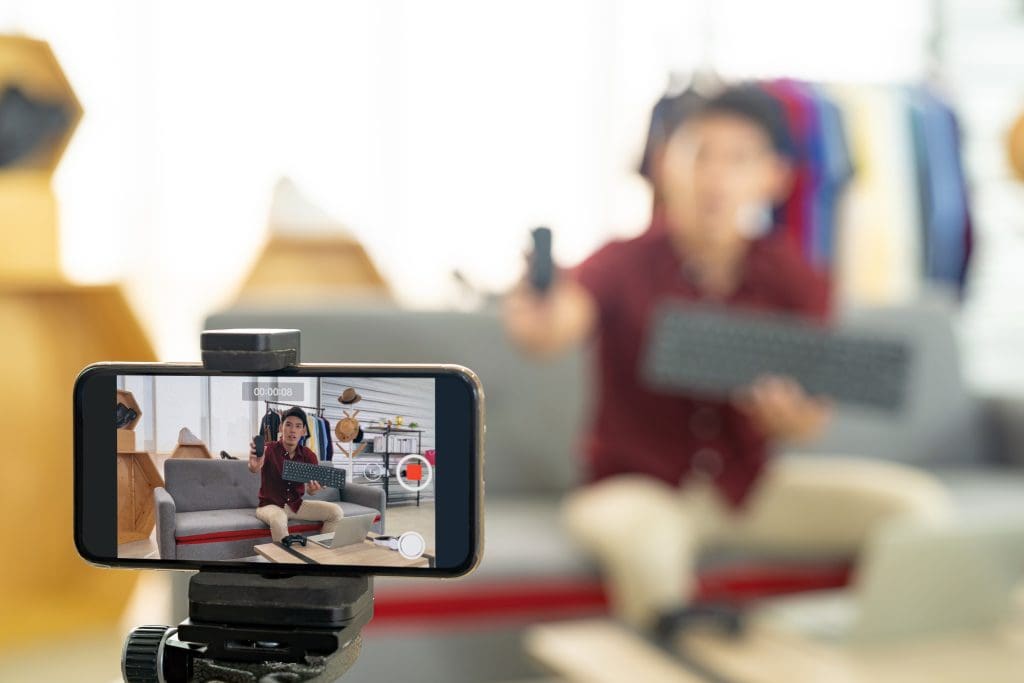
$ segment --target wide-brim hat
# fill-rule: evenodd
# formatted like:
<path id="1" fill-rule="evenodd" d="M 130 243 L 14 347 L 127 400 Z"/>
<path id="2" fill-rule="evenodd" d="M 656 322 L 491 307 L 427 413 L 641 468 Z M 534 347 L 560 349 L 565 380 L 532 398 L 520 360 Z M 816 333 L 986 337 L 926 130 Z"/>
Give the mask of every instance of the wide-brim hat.
<path id="1" fill-rule="evenodd" d="M 356 418 L 346 417 L 339 420 L 335 427 L 335 434 L 339 441 L 345 443 L 350 443 L 357 440 L 361 432 L 361 428 Z"/>
<path id="2" fill-rule="evenodd" d="M 344 405 L 351 405 L 360 401 L 362 397 L 357 393 L 355 389 L 350 387 L 345 389 L 341 394 L 338 399 L 339 402 Z"/>

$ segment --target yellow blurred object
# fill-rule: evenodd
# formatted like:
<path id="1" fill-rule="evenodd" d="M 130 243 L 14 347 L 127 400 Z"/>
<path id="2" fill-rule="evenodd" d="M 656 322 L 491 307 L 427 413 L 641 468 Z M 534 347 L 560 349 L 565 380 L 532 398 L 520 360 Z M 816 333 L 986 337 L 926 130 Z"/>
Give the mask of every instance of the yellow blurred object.
<path id="1" fill-rule="evenodd" d="M 1007 140 L 1009 160 L 1014 171 L 1020 180 L 1024 181 L 1024 112 L 1022 112 L 1011 128 Z"/>
<path id="2" fill-rule="evenodd" d="M 337 299 L 342 302 L 341 296 L 354 295 L 386 300 L 390 298 L 390 292 L 381 274 L 362 245 L 342 226 L 302 195 L 291 181 L 284 177 L 275 188 L 268 224 L 270 236 L 240 292 L 238 300 L 247 305 L 291 301 Z"/>
<path id="3" fill-rule="evenodd" d="M 243 287 L 241 298 L 258 302 L 304 297 L 317 298 L 353 292 L 386 293 L 386 286 L 382 277 L 360 244 L 347 236 L 293 235 L 272 235 Z"/>
<path id="4" fill-rule="evenodd" d="M 9 587 L 0 616 L 0 643 L 6 644 L 99 625 L 113 626 L 128 599 L 135 581 L 134 573 L 93 568 L 79 558 L 73 545 L 72 466 L 72 387 L 79 370 L 89 363 L 105 360 L 145 361 L 154 359 L 154 353 L 118 286 L 83 287 L 56 283 L 49 285 L 0 285 L 0 325 L 7 331 L 0 360 L 0 373 L 11 396 L 0 415 L 0 433 L 5 434 L 14 451 L 0 460 L 0 536 L 6 543 L 5 561 L 0 564 L 0 583 Z"/>
<path id="5" fill-rule="evenodd" d="M 56 203 L 50 185 L 54 171 L 82 115 L 82 108 L 47 42 L 21 36 L 0 35 L 0 91 L 14 86 L 27 96 L 59 104 L 68 119 L 60 133 L 10 168 L 0 168 L 0 217 L 4 217 L 4 249 L 0 250 L 0 276 L 5 280 L 52 280 L 59 277 L 59 259 Z"/>
<path id="6" fill-rule="evenodd" d="M 115 627 L 136 583 L 134 573 L 93 568 L 78 556 L 73 544 L 72 387 L 78 372 L 87 364 L 103 360 L 154 360 L 155 353 L 118 286 L 75 286 L 62 279 L 59 267 L 57 207 L 49 181 L 81 115 L 81 108 L 46 42 L 18 36 L 0 36 L 0 93 L 13 86 L 27 96 L 57 103 L 66 119 L 58 134 L 17 162 L 17 166 L 0 171 L 0 221 L 5 246 L 0 252 L 0 324 L 5 333 L 0 362 L 0 374 L 8 394 L 0 419 L 0 431 L 8 442 L 8 452 L 0 461 L 0 535 L 6 548 L 0 568 L 0 584 L 7 587 L 0 616 L 0 648 L 67 633 Z"/>
<path id="7" fill-rule="evenodd" d="M 57 207 L 48 176 L 35 172 L 9 171 L 0 173 L 0 217 L 4 217 L 4 248 L 0 250 L 0 278 L 5 281 L 53 281 L 59 279 L 60 272 L 57 225 Z M 8 217 L 16 218 L 11 223 Z"/>

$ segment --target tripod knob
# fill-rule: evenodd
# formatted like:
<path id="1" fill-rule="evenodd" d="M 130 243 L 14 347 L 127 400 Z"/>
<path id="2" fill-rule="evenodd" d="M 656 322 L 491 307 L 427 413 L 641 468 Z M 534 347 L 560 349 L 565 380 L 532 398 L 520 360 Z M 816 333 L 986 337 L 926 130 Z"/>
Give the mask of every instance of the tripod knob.
<path id="1" fill-rule="evenodd" d="M 126 683 L 162 683 L 163 679 L 161 672 L 162 664 L 161 659 L 163 643 L 168 636 L 176 630 L 172 627 L 161 625 L 138 626 L 130 633 L 126 639 L 122 657 L 122 674 Z"/>

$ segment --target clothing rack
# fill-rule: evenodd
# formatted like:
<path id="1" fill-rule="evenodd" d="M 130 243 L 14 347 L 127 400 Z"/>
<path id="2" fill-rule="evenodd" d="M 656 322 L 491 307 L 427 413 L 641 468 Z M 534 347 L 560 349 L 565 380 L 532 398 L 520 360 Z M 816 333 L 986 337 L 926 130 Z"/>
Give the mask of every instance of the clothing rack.
<path id="1" fill-rule="evenodd" d="M 297 407 L 307 410 L 317 411 L 315 412 L 321 416 L 326 407 L 307 406 L 306 405 L 264 400 L 263 402 L 265 403 L 268 409 L 272 405 L 276 406 Z"/>

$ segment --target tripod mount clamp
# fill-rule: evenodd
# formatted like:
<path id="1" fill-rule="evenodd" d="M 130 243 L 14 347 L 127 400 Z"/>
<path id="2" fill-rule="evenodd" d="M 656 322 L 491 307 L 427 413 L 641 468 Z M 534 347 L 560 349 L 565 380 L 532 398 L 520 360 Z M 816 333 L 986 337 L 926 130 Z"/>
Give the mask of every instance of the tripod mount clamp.
<path id="1" fill-rule="evenodd" d="M 130 683 L 177 683 L 187 681 L 250 681 L 254 683 L 304 682 L 325 683 L 339 679 L 357 659 L 361 646 L 361 629 L 373 616 L 372 575 L 341 577 L 245 573 L 203 570 L 192 576 L 189 585 L 189 618 L 177 626 L 139 626 L 127 636 L 122 657 L 122 676 Z M 300 364 L 300 331 L 292 329 L 234 329 L 204 331 L 201 336 L 202 361 L 206 369 L 234 373 L 273 372 Z"/>

